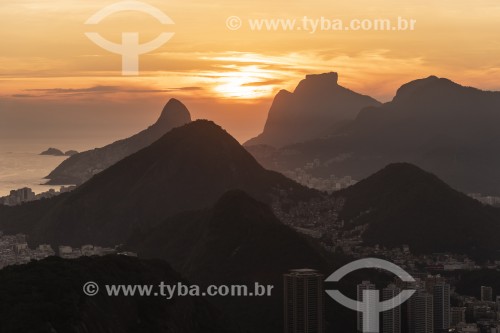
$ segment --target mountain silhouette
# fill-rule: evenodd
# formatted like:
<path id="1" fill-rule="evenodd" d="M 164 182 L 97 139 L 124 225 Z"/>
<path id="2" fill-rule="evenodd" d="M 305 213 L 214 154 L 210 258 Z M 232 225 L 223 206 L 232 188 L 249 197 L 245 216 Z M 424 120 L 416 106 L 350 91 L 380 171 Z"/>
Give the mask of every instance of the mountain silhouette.
<path id="1" fill-rule="evenodd" d="M 188 210 L 199 209 L 213 205 L 223 193 L 233 189 L 240 189 L 265 202 L 271 202 L 281 193 L 285 192 L 288 200 L 306 200 L 318 193 L 295 183 L 279 173 L 266 170 L 232 137 L 220 127 L 210 121 L 200 120 L 172 130 L 150 146 L 122 160 L 94 177 L 69 194 L 41 203 L 0 209 L 0 226 L 6 232 L 14 232 L 21 231 L 31 235 L 30 240 L 35 243 L 48 242 L 57 245 L 61 244 L 80 245 L 87 244 L 116 245 L 124 242 L 138 228 L 148 228 L 162 221 L 169 216 Z M 35 213 L 43 210 L 43 215 Z"/>
<path id="2" fill-rule="evenodd" d="M 346 121 L 353 120 L 361 109 L 368 106 L 378 106 L 380 103 L 371 97 L 359 94 L 348 89 L 338 85 L 338 73 L 331 72 L 317 75 L 307 75 L 305 79 L 300 82 L 293 93 L 283 90 L 277 94 L 270 109 L 263 133 L 245 143 L 245 146 L 258 145 L 262 144 L 277 147 L 322 137 Z"/>
<path id="3" fill-rule="evenodd" d="M 309 266 L 321 270 L 328 266 L 319 251 L 293 230 L 281 223 L 267 205 L 254 199 L 241 190 L 232 190 L 223 195 L 212 208 L 181 213 L 168 219 L 158 226 L 144 233 L 135 233 L 128 244 L 132 251 L 137 251 L 140 256 L 163 259 L 172 264 L 174 268 L 193 281 L 204 282 L 216 280 L 220 282 L 238 281 L 243 282 L 261 281 L 276 282 L 282 278 L 282 274 L 292 268 Z"/>
<path id="4" fill-rule="evenodd" d="M 40 155 L 57 156 L 65 156 L 65 153 L 58 149 L 54 148 L 50 148 L 40 153 Z"/>
<path id="5" fill-rule="evenodd" d="M 267 285 L 273 285 L 272 295 L 265 297 L 228 297 L 211 299 L 214 305 L 243 327 L 255 332 L 268 333 L 281 331 L 282 327 L 283 274 L 291 269 L 307 267 L 316 269 L 327 274 L 331 271 L 330 260 L 318 247 L 279 221 L 268 206 L 252 198 L 242 191 L 234 190 L 223 195 L 212 208 L 182 213 L 166 220 L 159 226 L 144 233 L 136 233 L 127 245 L 142 257 L 164 259 L 189 280 L 202 285 L 222 285 L 227 284 L 247 285 L 252 291 L 256 282 Z"/>
<path id="6" fill-rule="evenodd" d="M 346 202 L 340 216 L 346 223 L 346 228 L 350 229 L 360 225 L 368 225 L 363 235 L 364 243 L 371 245 L 380 244 L 390 248 L 408 244 L 414 253 L 424 253 L 447 252 L 469 254 L 485 258 L 497 256 L 500 249 L 496 236 L 500 230 L 500 209 L 487 206 L 453 189 L 434 175 L 427 172 L 413 165 L 405 163 L 398 163 L 389 165 L 373 175 L 346 189 L 334 194 L 345 198 Z"/>
<path id="7" fill-rule="evenodd" d="M 177 296 L 169 300 L 165 297 L 141 296 L 107 296 L 105 285 L 148 285 L 159 286 L 162 281 L 166 285 L 189 284 L 165 262 L 139 259 L 122 256 L 107 256 L 105 257 L 85 257 L 74 260 L 65 260 L 53 257 L 23 265 L 6 267 L 0 271 L 0 332 L 30 332 L 51 333 L 55 332 L 76 333 L 141 332 L 188 332 L 199 333 L 240 332 L 232 329 L 222 318 L 223 314 L 202 297 Z M 90 281 L 96 282 L 101 288 L 96 296 L 85 296 L 81 286 Z"/>
<path id="8" fill-rule="evenodd" d="M 496 126 L 500 121 L 500 92 L 493 92 L 462 86 L 447 79 L 432 76 L 427 78 L 413 81 L 402 86 L 392 101 L 381 106 L 364 108 L 350 124 L 331 132 L 328 137 L 288 146 L 279 151 L 265 154 L 253 152 L 263 165 L 270 168 L 279 165 L 281 171 L 297 168 L 314 159 L 319 159 L 323 165 L 316 172 L 325 175 L 334 174 L 338 176 L 349 175 L 356 179 L 364 178 L 391 163 L 402 161 L 412 163 L 432 172 L 454 187 L 467 193 L 476 192 L 492 195 L 500 195 L 500 156 L 497 152 L 500 148 L 500 135 Z"/>
<path id="9" fill-rule="evenodd" d="M 91 150 L 72 155 L 71 157 L 64 161 L 46 177 L 50 180 L 47 184 L 59 185 L 76 184 L 81 184 L 96 174 L 107 168 L 126 157 L 148 146 L 172 129 L 186 124 L 191 121 L 191 116 L 187 108 L 179 101 L 171 98 L 164 108 L 157 122 L 145 130 L 129 138 L 118 141 L 104 147 Z"/>

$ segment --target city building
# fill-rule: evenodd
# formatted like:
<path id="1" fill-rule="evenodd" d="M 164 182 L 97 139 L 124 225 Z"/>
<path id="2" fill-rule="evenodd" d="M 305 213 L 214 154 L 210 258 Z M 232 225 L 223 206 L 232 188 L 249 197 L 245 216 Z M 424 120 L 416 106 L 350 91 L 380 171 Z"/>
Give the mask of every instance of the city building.
<path id="1" fill-rule="evenodd" d="M 433 306 L 434 328 L 436 332 L 447 332 L 450 327 L 450 285 L 443 282 L 439 282 L 433 286 Z"/>
<path id="2" fill-rule="evenodd" d="M 16 190 L 11 190 L 9 196 L 0 197 L 0 205 L 13 206 L 20 205 L 24 203 L 33 201 L 38 200 L 51 198 L 56 196 L 62 193 L 70 192 L 76 188 L 76 186 L 70 186 L 66 187 L 62 186 L 59 192 L 54 189 L 49 190 L 38 194 L 35 194 L 31 188 L 24 188 Z"/>
<path id="3" fill-rule="evenodd" d="M 476 324 L 470 324 L 462 323 L 457 326 L 456 331 L 458 333 L 479 333 L 480 331 Z"/>
<path id="4" fill-rule="evenodd" d="M 26 235 L 22 234 L 12 235 L 5 235 L 0 230 L 0 269 L 7 266 L 11 265 L 24 264 L 29 262 L 32 260 L 39 260 L 54 255 L 55 253 L 50 245 L 46 244 L 42 244 L 35 249 L 30 249 L 27 243 Z"/>
<path id="5" fill-rule="evenodd" d="M 492 303 L 488 302 L 478 302 L 472 304 L 472 320 L 476 322 L 482 320 L 492 320 L 496 319 L 496 311 L 492 308 Z"/>
<path id="6" fill-rule="evenodd" d="M 485 302 L 489 302 L 493 301 L 493 292 L 492 287 L 486 286 L 481 286 L 481 301 Z"/>
<path id="7" fill-rule="evenodd" d="M 15 190 L 11 190 L 9 196 L 5 197 L 2 198 L 1 202 L 2 204 L 12 206 L 22 204 L 20 203 L 31 201 L 35 199 L 35 193 L 29 188 L 23 188 L 21 189 Z"/>
<path id="8" fill-rule="evenodd" d="M 429 293 L 422 289 L 418 289 L 408 302 L 408 324 L 410 333 L 434 333 L 433 321 L 434 317 L 433 310 L 433 295 Z"/>
<path id="9" fill-rule="evenodd" d="M 362 281 L 362 283 L 357 285 L 357 300 L 361 302 L 364 301 L 364 291 L 367 290 L 376 290 L 376 286 L 369 281 Z M 358 309 L 357 316 L 357 328 L 358 332 L 363 332 L 363 316 L 362 309 Z"/>
<path id="10" fill-rule="evenodd" d="M 466 314 L 465 316 L 466 308 L 464 307 L 452 307 L 450 311 L 451 312 L 450 319 L 450 326 L 452 327 L 456 327 L 461 323 L 466 323 Z"/>
<path id="11" fill-rule="evenodd" d="M 433 294 L 435 285 L 446 283 L 446 279 L 442 276 L 438 274 L 439 275 L 430 275 L 428 274 L 422 278 L 422 280 L 425 284 L 425 289 L 428 293 Z"/>
<path id="12" fill-rule="evenodd" d="M 112 248 L 103 247 L 91 245 L 85 245 L 80 248 L 74 248 L 70 246 L 66 246 L 62 245 L 64 246 L 59 246 L 59 257 L 66 259 L 75 259 L 84 256 L 103 256 L 111 254 L 117 254 L 116 250 Z"/>
<path id="13" fill-rule="evenodd" d="M 389 310 L 382 312 L 382 333 L 401 333 L 401 298 L 400 294 L 401 290 L 394 284 L 390 284 L 382 290 L 382 301 L 393 300 Z"/>
<path id="14" fill-rule="evenodd" d="M 500 321 L 500 296 L 496 296 L 496 300 L 495 304 L 496 304 L 497 317 Z"/>
<path id="15" fill-rule="evenodd" d="M 315 270 L 309 269 L 296 269 L 284 274 L 284 333 L 320 333 L 324 332 L 324 286 L 323 288 L 324 275 Z"/>

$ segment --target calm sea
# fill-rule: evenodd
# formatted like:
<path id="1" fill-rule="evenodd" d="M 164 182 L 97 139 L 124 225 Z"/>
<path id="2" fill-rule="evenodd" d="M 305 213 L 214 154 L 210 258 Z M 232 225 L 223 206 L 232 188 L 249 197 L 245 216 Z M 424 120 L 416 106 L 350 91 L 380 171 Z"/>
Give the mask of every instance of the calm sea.
<path id="1" fill-rule="evenodd" d="M 67 157 L 43 156 L 33 153 L 0 152 L 0 196 L 4 196 L 9 194 L 10 190 L 17 189 L 25 187 L 29 187 L 33 189 L 35 193 L 45 192 L 51 188 L 59 190 L 59 186 L 47 186 L 43 185 L 47 180 L 42 178 L 46 176 Z"/>

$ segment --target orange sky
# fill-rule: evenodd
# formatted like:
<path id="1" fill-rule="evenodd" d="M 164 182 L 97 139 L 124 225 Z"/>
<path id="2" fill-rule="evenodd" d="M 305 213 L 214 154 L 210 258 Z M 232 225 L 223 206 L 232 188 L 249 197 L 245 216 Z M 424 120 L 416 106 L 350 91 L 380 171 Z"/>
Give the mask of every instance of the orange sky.
<path id="1" fill-rule="evenodd" d="M 166 13 L 176 24 L 165 26 L 144 13 L 130 12 L 115 13 L 96 26 L 84 25 L 85 21 L 102 8 L 119 1 L 99 0 L 4 0 L 0 6 L 0 39 L 2 43 L 0 59 L 0 148 L 25 143 L 51 144 L 81 149 L 103 144 L 138 131 L 155 120 L 167 98 L 177 97 L 186 103 L 195 118 L 210 118 L 221 124 L 241 141 L 256 135 L 262 128 L 272 96 L 281 88 L 292 89 L 305 74 L 335 71 L 340 73 L 340 84 L 383 101 L 390 100 L 399 86 L 408 81 L 433 74 L 449 78 L 462 84 L 490 90 L 500 90 L 500 4 L 497 0 L 451 1 L 354 0 L 220 1 L 151 0 L 145 1 Z M 318 31 L 313 34 L 307 31 L 252 31 L 245 20 L 264 18 L 300 19 L 304 16 L 344 20 L 386 18 L 393 20 L 400 16 L 417 21 L 415 31 Z M 140 32 L 141 43 L 155 39 L 161 31 L 175 32 L 174 37 L 159 49 L 140 57 L 140 75 L 131 77 L 121 76 L 121 57 L 106 51 L 91 42 L 83 33 L 94 30 L 110 41 L 119 42 L 122 32 Z M 234 15 L 239 16 L 244 23 L 241 29 L 233 32 L 226 27 L 226 18 Z"/>

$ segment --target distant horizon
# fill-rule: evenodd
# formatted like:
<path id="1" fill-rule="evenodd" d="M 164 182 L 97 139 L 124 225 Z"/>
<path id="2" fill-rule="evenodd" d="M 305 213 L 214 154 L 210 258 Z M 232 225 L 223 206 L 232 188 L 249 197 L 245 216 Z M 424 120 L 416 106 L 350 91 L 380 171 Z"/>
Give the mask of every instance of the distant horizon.
<path id="1" fill-rule="evenodd" d="M 97 120 L 88 123 L 90 127 L 79 133 L 80 126 L 74 123 L 69 125 L 60 127 L 57 122 L 46 123 L 45 125 L 50 126 L 51 134 L 45 133 L 43 123 L 25 132 L 21 138 L 15 136 L 9 137 L 9 123 L 4 121 L 5 131 L 0 131 L 0 153 L 17 152 L 39 153 L 51 147 L 66 151 L 71 150 L 83 151 L 102 147 L 118 140 L 123 139 L 139 132 L 151 125 L 157 120 L 164 105 L 172 98 L 178 99 L 187 106 L 194 120 L 199 119 L 207 119 L 215 122 L 226 130 L 242 144 L 261 133 L 264 127 L 273 98 L 258 100 L 244 103 L 240 107 L 245 110 L 247 121 L 243 123 L 227 120 L 232 112 L 222 109 L 230 107 L 225 101 L 209 101 L 202 99 L 198 101 L 194 98 L 173 96 L 151 98 L 145 101 L 140 100 L 128 106 L 125 111 L 126 117 L 116 114 L 115 123 L 111 121 L 101 122 Z M 109 108 L 113 105 L 123 107 L 122 103 L 112 102 L 104 100 L 104 105 L 97 108 L 102 109 Z M 20 134 L 18 128 L 23 126 L 14 115 L 10 114 L 16 123 L 16 129 L 15 133 Z M 385 100 L 377 99 L 383 103 L 391 101 L 397 92 L 398 86 L 391 97 Z M 287 90 L 292 92 L 299 81 L 305 78 L 305 76 L 288 89 L 283 88 L 277 90 Z M 342 73 L 339 73 L 339 85 L 352 89 L 342 82 Z M 219 110 L 208 109 L 208 111 L 203 109 L 207 104 L 215 108 L 222 106 Z M 430 74 L 426 76 L 417 77 L 408 82 L 437 75 Z M 77 108 L 76 112 L 85 110 L 84 103 Z M 97 106 L 93 101 L 89 101 L 89 109 Z M 0 97 L 0 115 L 5 110 L 1 108 L 3 103 Z M 450 79 L 454 82 L 464 86 L 470 85 Z M 471 86 L 482 90 L 496 92 L 481 87 Z M 373 97 L 369 94 L 361 91 L 356 92 Z M 120 126 L 126 122 L 128 126 Z M 321 73 L 308 73 L 307 75 Z M 145 104 L 148 110 L 144 110 Z M 131 108 L 137 108 L 134 112 Z M 37 139 L 31 139 L 33 135 Z M 28 123 L 33 122 L 30 118 Z"/>
<path id="2" fill-rule="evenodd" d="M 255 1 L 249 4 L 225 0 L 211 2 L 174 0 L 167 3 L 157 0 L 150 0 L 146 2 L 166 15 L 176 24 L 163 25 L 149 15 L 132 11 L 115 13 L 98 24 L 90 26 L 85 21 L 105 7 L 118 2 L 92 0 L 79 3 L 61 0 L 35 1 L 12 0 L 4 4 L 0 16 L 4 28 L 0 33 L 3 44 L 0 60 L 0 151 L 12 150 L 1 146 L 29 146 L 33 143 L 55 146 L 68 142 L 67 148 L 80 150 L 101 146 L 139 131 L 154 122 L 164 104 L 173 96 L 187 105 L 194 119 L 204 118 L 216 121 L 242 143 L 255 136 L 263 129 L 272 99 L 280 89 L 292 90 L 305 75 L 334 71 L 339 73 L 339 84 L 383 102 L 391 100 L 397 88 L 409 81 L 434 75 L 448 78 L 463 85 L 488 90 L 500 90 L 499 45 L 495 44 L 500 7 L 496 1 L 482 0 L 472 3 L 463 0 L 441 3 L 426 1 L 403 3 L 391 0 L 376 2 L 362 0 L 355 3 L 318 0 L 306 3 Z M 401 17 L 415 21 L 414 29 L 406 31 L 330 31 L 316 27 L 314 31 L 286 30 L 284 26 L 256 31 L 250 27 L 250 20 L 285 20 L 301 22 L 305 18 L 312 20 L 368 20 L 385 19 L 393 21 Z M 125 31 L 137 31 L 141 44 L 153 40 L 162 32 L 174 33 L 172 39 L 152 52 L 139 56 L 139 76 L 123 76 L 121 56 L 109 52 L 91 41 L 85 34 L 94 31 L 104 38 L 117 44 Z"/>

